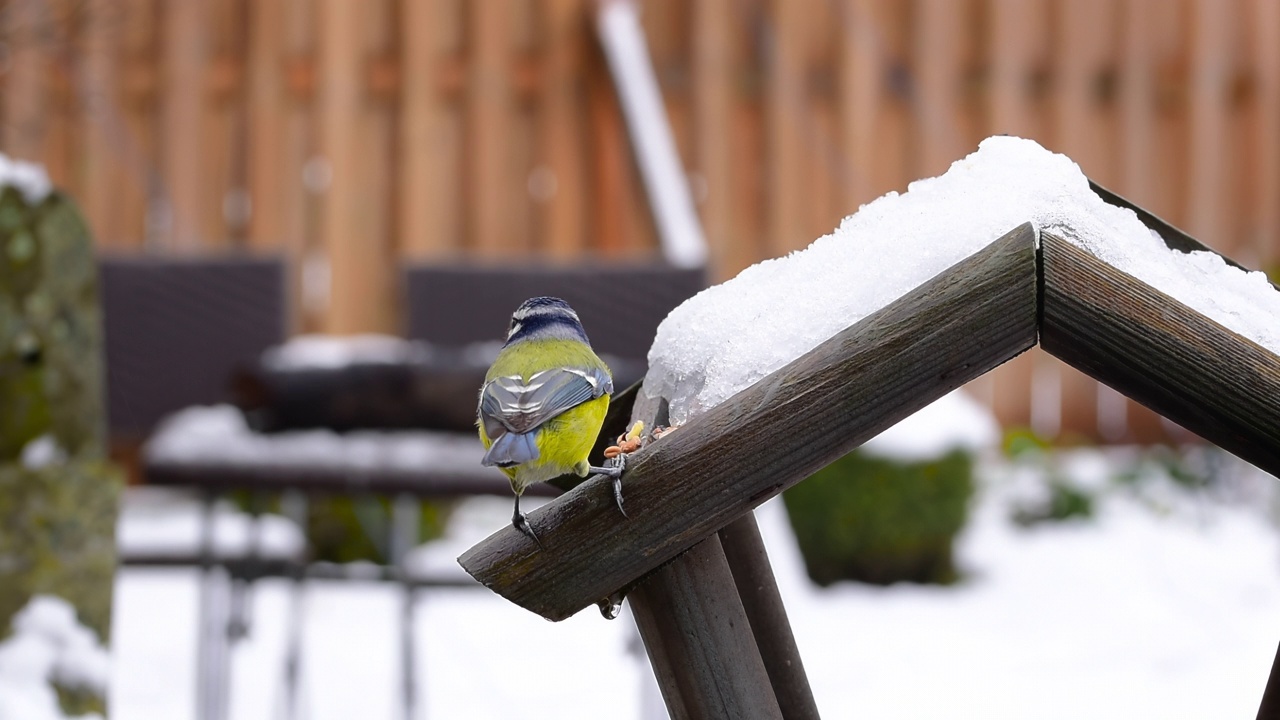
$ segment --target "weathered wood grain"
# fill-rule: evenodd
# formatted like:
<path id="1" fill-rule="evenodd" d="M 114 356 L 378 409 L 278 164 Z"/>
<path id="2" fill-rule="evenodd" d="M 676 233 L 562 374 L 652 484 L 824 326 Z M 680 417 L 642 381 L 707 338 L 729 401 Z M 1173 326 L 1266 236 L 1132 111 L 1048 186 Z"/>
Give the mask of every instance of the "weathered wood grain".
<path id="1" fill-rule="evenodd" d="M 1041 345 L 1050 353 L 1210 441 L 1269 472 L 1280 475 L 1280 357 L 1208 319 L 1173 298 L 1120 271 L 1062 239 L 1047 233 L 1042 234 L 1043 287 Z"/>
<path id="2" fill-rule="evenodd" d="M 629 595 L 633 611 L 672 720 L 697 720 L 750 718 L 764 720 L 784 718 L 777 700 L 720 541 L 714 535 L 647 578 Z"/>
<path id="3" fill-rule="evenodd" d="M 753 513 L 747 513 L 724 528 L 718 534 L 740 598 L 784 720 L 817 720 L 820 716 L 769 560 L 765 546 Z"/>
<path id="4" fill-rule="evenodd" d="M 512 528 L 504 528 L 464 554 L 459 561 L 470 574 L 504 597 L 549 619 L 560 620 L 633 582 L 778 493 L 937 398 L 1033 346 L 1037 340 L 1034 230 L 1027 223 L 705 414 L 631 457 L 624 485 L 628 518 L 617 513 L 607 478 L 595 477 L 529 516 L 544 545 L 542 550 Z"/>

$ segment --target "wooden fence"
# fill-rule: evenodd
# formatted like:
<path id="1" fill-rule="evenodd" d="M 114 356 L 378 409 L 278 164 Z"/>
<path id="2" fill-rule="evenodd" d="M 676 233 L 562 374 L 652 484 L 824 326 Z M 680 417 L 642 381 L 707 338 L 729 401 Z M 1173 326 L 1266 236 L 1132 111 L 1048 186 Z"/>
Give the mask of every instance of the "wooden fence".
<path id="1" fill-rule="evenodd" d="M 299 330 L 395 331 L 400 321 L 397 265 L 405 258 L 639 256 L 653 253 L 657 243 L 614 92 L 593 33 L 593 0 L 9 0 L 0 15 L 0 151 L 47 164 L 55 180 L 80 199 L 104 250 L 182 253 L 232 248 L 285 252 L 293 261 Z M 751 262 L 804 246 L 868 200 L 944 169 L 991 133 L 1023 134 L 1076 159 L 1090 175 L 1252 267 L 1272 267 L 1280 256 L 1280 0 L 642 0 L 643 17 L 654 62 L 711 247 L 714 277 L 728 277 Z M 975 386 L 1007 422 L 1032 422 L 1045 432 L 1147 440 L 1166 436 L 1166 424 L 1043 354 L 1034 352 Z"/>

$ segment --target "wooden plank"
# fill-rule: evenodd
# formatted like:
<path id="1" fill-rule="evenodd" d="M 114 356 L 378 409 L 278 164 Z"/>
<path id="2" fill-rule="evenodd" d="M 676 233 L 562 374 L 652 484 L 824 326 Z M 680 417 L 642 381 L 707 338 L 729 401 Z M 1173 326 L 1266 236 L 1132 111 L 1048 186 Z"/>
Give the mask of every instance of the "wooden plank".
<path id="1" fill-rule="evenodd" d="M 768 558 L 766 549 L 753 513 L 747 513 L 720 531 L 719 537 L 741 601 L 783 717 L 787 720 L 817 720 L 820 716 L 805 673 L 801 657 Z"/>
<path id="2" fill-rule="evenodd" d="M 83 113 L 80 118 L 80 133 L 83 138 L 83 189 L 79 196 L 87 222 L 92 229 L 96 248 L 117 248 L 126 245 L 122 209 L 117 198 L 130 179 L 127 165 L 123 162 L 125 149 L 119 141 L 120 125 L 115 101 L 119 87 L 117 68 L 119 29 L 114 24 L 120 22 L 123 14 L 112 6 L 110 0 L 90 0 L 85 7 L 82 76 L 79 82 L 88 92 L 81 91 L 84 98 Z"/>
<path id="3" fill-rule="evenodd" d="M 8 45 L 8 66 L 5 79 L 4 101 L 0 108 L 2 113 L 4 152 L 11 157 L 31 161 L 40 161 L 43 155 L 44 121 L 48 108 L 47 58 L 48 44 L 36 30 L 49 22 L 47 8 L 42 2 L 20 2 L 6 8 L 7 21 L 15 30 L 16 35 Z"/>
<path id="4" fill-rule="evenodd" d="M 296 176 L 290 176 L 287 159 L 288 101 L 284 74 L 287 49 L 286 29 L 289 18 L 285 0 L 267 0 L 250 4 L 247 81 L 248 125 L 247 139 L 248 187 L 251 208 L 247 236 L 248 246 L 257 249 L 281 249 L 289 247 L 286 230 L 286 208 L 283 199 L 288 193 L 287 182 L 297 182 Z"/>
<path id="5" fill-rule="evenodd" d="M 463 568 L 500 595 L 547 618 L 560 620 L 625 586 L 919 408 L 1034 345 L 1037 333 L 1034 231 L 1026 224 L 841 333 L 631 458 L 625 484 L 628 518 L 618 516 L 607 478 L 594 477 L 556 501 L 528 515 L 543 542 L 543 551 L 510 526 L 499 531 L 460 557 Z"/>
<path id="6" fill-rule="evenodd" d="M 383 3 L 358 5 L 340 0 L 330 0 L 320 7 L 320 59 L 317 85 L 321 155 L 327 162 L 331 179 L 322 201 L 320 233 L 331 271 L 330 302 L 324 326 L 329 333 L 388 331 L 394 326 L 391 310 L 391 254 L 387 251 L 390 198 L 388 186 L 389 118 L 385 109 L 366 111 L 361 72 L 364 61 L 383 40 L 387 22 Z"/>
<path id="7" fill-rule="evenodd" d="M 319 60 L 316 73 L 319 158 L 308 162 L 322 162 L 329 180 L 321 198 L 319 235 L 330 271 L 328 301 L 323 318 L 325 332 L 351 333 L 366 329 L 360 294 L 366 289 L 366 279 L 361 276 L 367 230 L 361 224 L 359 169 L 362 144 L 359 136 L 361 95 L 360 76 L 362 14 L 355 4 L 339 0 L 328 0 L 319 6 L 318 39 Z"/>
<path id="8" fill-rule="evenodd" d="M 203 141 L 201 145 L 204 188 L 200 213 L 200 235 L 208 246 L 235 247 L 244 245 L 248 229 L 246 209 L 247 159 L 243 154 L 245 129 L 247 86 L 244 63 L 248 50 L 244 29 L 247 23 L 247 8 L 237 0 L 204 0 L 209 4 L 204 31 L 207 37 L 207 57 L 205 73 L 200 77 L 204 110 Z"/>
<path id="9" fill-rule="evenodd" d="M 804 246 L 813 239 L 805 231 L 803 210 L 807 183 L 803 169 L 804 139 L 804 121 L 808 113 L 803 60 L 805 10 L 802 4 L 791 0 L 774 0 L 770 3 L 773 29 L 773 40 L 766 54 L 767 91 L 765 97 L 766 104 L 768 216 L 767 256 L 780 256 Z"/>
<path id="10" fill-rule="evenodd" d="M 920 151 L 913 171 L 917 177 L 930 177 L 943 173 L 955 161 L 975 148 L 967 147 L 961 131 L 962 113 L 958 100 L 965 68 L 962 59 L 961 33 L 956 31 L 964 24 L 966 3 L 956 0 L 915 0 L 915 10 L 919 26 L 913 45 L 913 65 L 917 70 L 919 80 L 915 97 L 917 121 L 915 141 Z"/>
<path id="11" fill-rule="evenodd" d="M 1043 284 L 1041 343 L 1045 350 L 1208 440 L 1273 474 L 1280 473 L 1280 382 L 1280 357 L 1207 319 L 1190 308 L 1057 237 L 1042 232 Z"/>
<path id="12" fill-rule="evenodd" d="M 441 161 L 439 148 L 449 140 L 446 135 L 447 111 L 436 85 L 439 55 L 435 29 L 440 11 L 440 3 L 408 1 L 401 5 L 403 16 L 400 24 L 401 70 L 398 183 L 398 248 L 403 255 L 417 260 L 443 255 L 449 246 L 448 229 L 441 221 L 442 207 L 448 196 L 440 185 L 445 176 L 437 167 Z"/>
<path id="13" fill-rule="evenodd" d="M 121 117 L 120 137 L 116 143 L 116 150 L 127 154 L 130 173 L 127 179 L 116 179 L 116 203 L 122 217 L 121 244 L 134 248 L 150 244 L 153 239 L 147 216 L 152 205 L 159 200 L 160 185 L 154 169 L 158 164 L 158 117 L 156 95 L 153 79 L 159 56 L 158 19 L 154 0 L 126 0 L 120 3 L 121 89 L 116 97 Z"/>
<path id="14" fill-rule="evenodd" d="M 1226 181 L 1225 143 L 1227 126 L 1226 107 L 1229 81 L 1230 39 L 1228 31 L 1229 14 L 1225 10 L 1225 0 L 1192 0 L 1190 102 L 1191 133 L 1189 146 L 1186 150 L 1189 159 L 1188 186 L 1188 227 L 1192 234 L 1208 239 L 1230 251 L 1230 239 L 1222 231 L 1225 214 L 1220 190 Z"/>
<path id="15" fill-rule="evenodd" d="M 842 129 L 841 138 L 845 168 L 844 204 L 846 213 L 853 213 L 861 205 L 874 199 L 875 187 L 872 180 L 876 148 L 880 140 L 877 134 L 877 117 L 882 88 L 881 80 L 885 73 L 884 57 L 878 50 L 879 44 L 872 24 L 873 16 L 872 0 L 842 0 L 840 7 L 841 38 L 839 64 L 839 103 Z"/>
<path id="16" fill-rule="evenodd" d="M 695 39 L 692 50 L 692 112 L 694 147 L 693 169 L 702 184 L 700 214 L 709 250 L 710 270 L 713 275 L 728 268 L 741 269 L 742 263 L 733 258 L 741 245 L 734 233 L 733 165 L 732 147 L 734 67 L 730 34 L 737 28 L 731 9 L 731 0 L 696 0 L 692 5 L 692 34 Z M 700 193 L 695 186 L 695 200 Z"/>
<path id="17" fill-rule="evenodd" d="M 85 0 L 45 0 L 36 4 L 46 11 L 44 24 L 35 28 L 36 34 L 32 41 L 44 47 L 46 62 L 42 82 L 45 97 L 40 130 L 41 147 L 37 155 L 54 186 L 62 188 L 79 197 L 82 191 L 80 168 L 82 153 L 82 140 L 74 119 L 78 103 L 71 75 L 77 18 L 84 10 L 80 5 Z"/>
<path id="18" fill-rule="evenodd" d="M 731 49 L 736 105 L 728 129 L 732 160 L 731 193 L 734 212 L 731 242 L 713 276 L 712 281 L 720 281 L 734 276 L 743 269 L 766 257 L 767 207 L 766 119 L 762 53 L 763 48 L 745 28 L 757 26 L 763 22 L 764 10 L 759 3 L 753 3 L 738 21 L 742 30 L 731 34 Z"/>
<path id="19" fill-rule="evenodd" d="M 583 88 L 582 74 L 587 50 L 588 7 L 584 0 L 545 0 L 544 45 L 544 82 L 539 115 L 537 121 L 541 161 L 534 173 L 541 173 L 529 179 L 531 193 L 540 204 L 540 247 L 552 258 L 571 259 L 582 253 L 586 239 L 585 177 Z"/>
<path id="20" fill-rule="evenodd" d="M 509 151 L 508 119 L 512 110 L 508 82 L 508 22 L 505 2 L 501 0 L 476 0 L 469 4 L 469 81 L 466 89 L 468 168 L 464 178 L 467 184 L 468 234 L 473 252 L 480 257 L 496 258 L 503 254 L 509 229 L 504 205 L 510 201 L 502 191 L 507 187 L 507 155 Z"/>
<path id="21" fill-rule="evenodd" d="M 161 127 L 162 146 L 161 165 L 168 205 L 157 231 L 157 240 L 165 247 L 191 251 L 202 245 L 201 208 L 208 186 L 204 179 L 204 109 L 205 87 L 203 82 L 206 60 L 207 27 L 207 0 L 163 4 L 163 61 L 165 70 L 162 74 Z"/>
<path id="22" fill-rule="evenodd" d="M 1280 203 L 1275 202 L 1280 196 L 1280 133 L 1275 132 L 1280 125 L 1280 4 L 1272 0 L 1254 0 L 1252 23 L 1253 43 L 1252 70 L 1255 75 L 1256 94 L 1253 127 L 1249 137 L 1253 144 L 1252 153 L 1256 163 L 1251 185 L 1253 195 L 1251 208 L 1252 222 L 1250 237 L 1253 252 L 1259 267 L 1274 268 L 1280 257 Z"/>
<path id="23" fill-rule="evenodd" d="M 1152 12 L 1152 3 L 1158 0 L 1127 0 L 1121 5 L 1120 50 L 1118 80 L 1118 98 L 1120 117 L 1119 187 L 1139 203 L 1148 204 L 1153 201 L 1152 186 L 1152 155 L 1154 151 L 1151 132 L 1155 107 L 1154 86 L 1155 74 L 1151 52 L 1152 44 L 1146 20 Z"/>
<path id="24" fill-rule="evenodd" d="M 630 593 L 630 603 L 671 717 L 676 720 L 759 718 L 782 720 L 783 716 L 773 690 L 719 539 L 713 536 L 647 578 Z"/>

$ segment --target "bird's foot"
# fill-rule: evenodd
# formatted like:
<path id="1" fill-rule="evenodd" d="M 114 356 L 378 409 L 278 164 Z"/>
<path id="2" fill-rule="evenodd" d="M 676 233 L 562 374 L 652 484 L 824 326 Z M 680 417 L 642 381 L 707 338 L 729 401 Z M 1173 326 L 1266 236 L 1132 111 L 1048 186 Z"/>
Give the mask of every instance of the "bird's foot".
<path id="1" fill-rule="evenodd" d="M 517 510 L 512 519 L 512 523 L 515 528 L 527 537 L 534 541 L 541 551 L 543 546 L 525 515 Z"/>
<path id="2" fill-rule="evenodd" d="M 628 517 L 623 505 L 622 486 L 621 479 L 626 465 L 625 456 L 621 454 L 607 460 L 605 467 L 590 467 L 591 472 L 605 475 L 611 478 L 616 506 L 624 517 Z"/>

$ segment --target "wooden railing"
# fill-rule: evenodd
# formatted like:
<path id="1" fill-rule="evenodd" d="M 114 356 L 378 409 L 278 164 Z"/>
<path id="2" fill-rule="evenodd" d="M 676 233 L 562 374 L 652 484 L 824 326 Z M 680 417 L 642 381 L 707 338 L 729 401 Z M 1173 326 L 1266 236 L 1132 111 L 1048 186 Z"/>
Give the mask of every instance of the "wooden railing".
<path id="1" fill-rule="evenodd" d="M 668 708 L 674 718 L 811 718 L 817 716 L 767 561 L 753 543 L 752 509 L 924 405 L 1036 345 L 1267 471 L 1280 475 L 1280 356 L 1060 238 L 1024 225 L 632 456 L 622 482 L 628 516 L 618 514 L 607 478 L 596 476 L 528 516 L 542 543 L 538 545 L 506 526 L 458 559 L 466 570 L 496 593 L 551 620 L 561 620 L 594 603 L 629 598 Z M 661 420 L 664 401 L 639 391 L 631 419 Z M 1280 654 L 1259 717 L 1274 717 L 1280 692 Z M 1202 248 L 1195 240 L 1164 226 L 1152 227 L 1176 246 Z"/>

